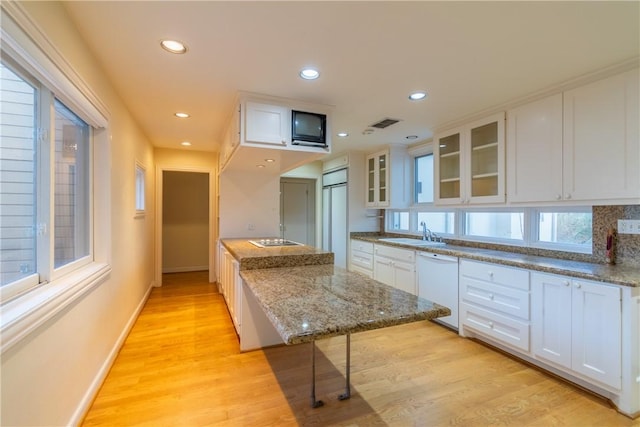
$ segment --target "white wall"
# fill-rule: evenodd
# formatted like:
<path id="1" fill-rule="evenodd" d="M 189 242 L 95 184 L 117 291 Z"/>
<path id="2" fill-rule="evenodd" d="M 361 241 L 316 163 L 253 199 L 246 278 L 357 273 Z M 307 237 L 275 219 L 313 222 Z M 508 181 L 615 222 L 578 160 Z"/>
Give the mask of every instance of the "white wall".
<path id="1" fill-rule="evenodd" d="M 220 196 L 219 217 L 219 234 L 221 238 L 246 237 L 279 237 L 279 205 L 280 177 L 270 172 L 258 171 L 254 172 L 230 170 L 226 170 L 219 176 L 219 192 Z"/>
<path id="2" fill-rule="evenodd" d="M 97 213 L 97 227 L 111 228 L 111 241 L 110 252 L 112 272 L 109 278 L 31 333 L 23 340 L 1 354 L 1 384 L 2 396 L 0 425 L 67 425 L 79 421 L 106 373 L 112 359 L 152 285 L 154 268 L 154 213 L 153 209 L 154 175 L 147 172 L 147 204 L 150 208 L 144 218 L 135 219 L 135 161 L 139 161 L 150 172 L 154 164 L 153 149 L 132 118 L 70 21 L 62 5 L 57 2 L 24 2 L 20 3 L 74 69 L 107 107 L 110 113 L 109 128 L 98 133 L 97 139 L 101 145 L 97 149 L 111 165 L 114 174 L 105 171 L 105 179 L 110 180 L 110 211 Z"/>

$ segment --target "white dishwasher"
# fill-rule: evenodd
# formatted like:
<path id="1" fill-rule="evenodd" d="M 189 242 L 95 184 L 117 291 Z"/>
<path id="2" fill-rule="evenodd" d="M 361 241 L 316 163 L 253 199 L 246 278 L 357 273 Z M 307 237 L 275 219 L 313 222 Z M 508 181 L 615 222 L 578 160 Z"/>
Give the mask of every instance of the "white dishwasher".
<path id="1" fill-rule="evenodd" d="M 426 252 L 416 251 L 417 257 L 416 261 L 418 285 L 418 296 L 425 299 L 450 308 L 452 315 L 438 318 L 434 320 L 458 329 L 458 258 L 450 256 Z"/>

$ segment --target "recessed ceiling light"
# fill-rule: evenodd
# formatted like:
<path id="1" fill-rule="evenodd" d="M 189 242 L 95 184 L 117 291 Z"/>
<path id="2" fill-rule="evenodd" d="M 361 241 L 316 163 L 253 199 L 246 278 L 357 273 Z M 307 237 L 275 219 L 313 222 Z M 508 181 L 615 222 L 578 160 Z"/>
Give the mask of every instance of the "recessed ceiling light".
<path id="1" fill-rule="evenodd" d="M 419 137 L 416 135 L 410 135 L 406 136 L 406 139 L 416 139 Z"/>
<path id="2" fill-rule="evenodd" d="M 320 73 L 316 70 L 312 68 L 306 68 L 302 70 L 301 70 L 299 74 L 301 78 L 308 80 L 313 80 L 318 78 Z"/>
<path id="3" fill-rule="evenodd" d="M 185 45 L 181 42 L 174 40 L 162 40 L 160 44 L 162 48 L 171 53 L 178 54 L 182 54 L 186 53 L 187 49 L 186 45 Z"/>
<path id="4" fill-rule="evenodd" d="M 265 165 L 261 164 L 256 165 L 257 168 L 265 168 Z"/>
<path id="5" fill-rule="evenodd" d="M 415 92 L 409 95 L 409 99 L 415 101 L 423 99 L 428 95 L 424 92 Z"/>
<path id="6" fill-rule="evenodd" d="M 266 158 L 265 161 L 265 162 L 270 163 L 276 162 L 275 161 L 275 159 L 270 158 Z"/>
<path id="7" fill-rule="evenodd" d="M 341 132 L 337 134 L 337 136 L 342 137 L 347 137 L 349 134 L 346 132 Z"/>
<path id="8" fill-rule="evenodd" d="M 176 112 L 174 115 L 179 118 L 188 118 L 191 116 L 187 113 L 181 112 Z"/>
<path id="9" fill-rule="evenodd" d="M 182 144 L 180 145 L 185 146 L 190 146 L 193 144 L 189 143 L 191 142 L 185 141 L 180 143 Z"/>

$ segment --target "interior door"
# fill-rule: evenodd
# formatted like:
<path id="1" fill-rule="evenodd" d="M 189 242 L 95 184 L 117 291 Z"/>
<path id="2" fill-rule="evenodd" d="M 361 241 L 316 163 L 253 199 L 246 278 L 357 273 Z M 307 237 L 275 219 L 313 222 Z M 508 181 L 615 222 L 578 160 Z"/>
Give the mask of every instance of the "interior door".
<path id="1" fill-rule="evenodd" d="M 315 246 L 315 180 L 281 179 L 281 237 L 285 239 L 291 240 L 311 246 Z"/>

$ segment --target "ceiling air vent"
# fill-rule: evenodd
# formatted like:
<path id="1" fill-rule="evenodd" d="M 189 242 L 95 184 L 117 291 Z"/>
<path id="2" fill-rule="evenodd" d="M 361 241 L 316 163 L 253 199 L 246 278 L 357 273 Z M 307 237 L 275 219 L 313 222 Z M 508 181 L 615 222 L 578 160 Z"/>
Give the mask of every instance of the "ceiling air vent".
<path id="1" fill-rule="evenodd" d="M 378 122 L 371 125 L 369 126 L 374 128 L 383 129 L 394 124 L 399 122 L 400 120 L 388 118 L 384 118 L 386 119 L 381 120 Z"/>

